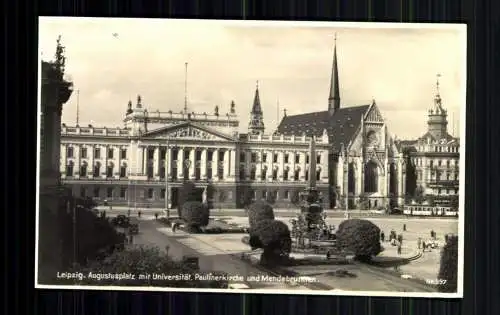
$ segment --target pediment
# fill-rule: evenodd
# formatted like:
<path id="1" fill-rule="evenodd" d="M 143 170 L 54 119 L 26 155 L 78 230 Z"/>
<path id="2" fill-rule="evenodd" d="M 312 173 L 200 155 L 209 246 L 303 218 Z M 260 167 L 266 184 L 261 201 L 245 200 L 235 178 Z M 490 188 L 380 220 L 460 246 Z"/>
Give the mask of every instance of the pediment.
<path id="1" fill-rule="evenodd" d="M 185 123 L 179 125 L 163 127 L 155 130 L 152 130 L 142 135 L 146 138 L 159 139 L 171 139 L 173 138 L 178 139 L 195 140 L 226 141 L 233 141 L 234 139 L 230 136 L 220 132 L 204 126 L 201 126 L 190 123 Z"/>
<path id="2" fill-rule="evenodd" d="M 368 122 L 372 122 L 379 123 L 384 122 L 384 120 L 381 113 L 376 105 L 377 104 L 372 104 L 372 105 L 368 111 L 365 116 L 365 121 Z"/>

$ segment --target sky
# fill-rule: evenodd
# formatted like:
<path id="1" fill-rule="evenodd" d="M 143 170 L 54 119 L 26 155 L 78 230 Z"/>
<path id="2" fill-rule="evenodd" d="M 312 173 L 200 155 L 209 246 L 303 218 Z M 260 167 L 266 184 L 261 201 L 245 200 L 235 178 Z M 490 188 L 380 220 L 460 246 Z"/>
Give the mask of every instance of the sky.
<path id="1" fill-rule="evenodd" d="M 401 139 L 412 139 L 425 134 L 428 109 L 432 108 L 438 73 L 443 106 L 448 110 L 449 132 L 459 136 L 460 115 L 465 104 L 466 50 L 466 26 L 410 25 L 402 28 L 401 24 L 281 22 L 121 19 L 89 18 L 60 18 L 41 18 L 39 26 L 39 44 L 41 60 L 52 60 L 55 52 L 57 36 L 61 35 L 61 42 L 66 48 L 66 73 L 74 83 L 75 92 L 64 106 L 62 122 L 73 126 L 76 122 L 78 102 L 79 124 L 112 127 L 121 127 L 129 99 L 134 103 L 139 93 L 148 111 L 182 111 L 184 104 L 184 84 L 187 80 L 188 111 L 211 113 L 217 104 L 222 114 L 228 112 L 230 102 L 234 100 L 240 121 L 240 131 L 246 133 L 257 80 L 267 133 L 274 132 L 285 108 L 288 115 L 327 110 L 334 41 L 336 33 L 341 99 L 341 107 L 369 104 L 374 98 L 391 132 Z"/>

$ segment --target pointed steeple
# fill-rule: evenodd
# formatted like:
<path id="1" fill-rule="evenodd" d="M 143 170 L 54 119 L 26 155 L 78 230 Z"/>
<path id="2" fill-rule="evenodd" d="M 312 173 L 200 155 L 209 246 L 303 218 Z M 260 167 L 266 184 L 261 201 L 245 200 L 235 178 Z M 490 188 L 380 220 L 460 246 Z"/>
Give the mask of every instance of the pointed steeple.
<path id="1" fill-rule="evenodd" d="M 447 121 L 447 111 L 443 108 L 439 88 L 439 80 L 440 74 L 437 74 L 436 89 L 436 93 L 434 99 L 434 103 L 433 107 L 429 110 L 428 115 L 428 132 L 437 140 L 447 138 L 448 134 L 447 129 L 448 122 Z"/>
<path id="2" fill-rule="evenodd" d="M 260 134 L 264 133 L 263 111 L 262 110 L 260 101 L 259 88 L 258 81 L 257 81 L 252 110 L 250 114 L 250 120 L 248 130 L 249 128 L 249 133 L 254 134 Z"/>
<path id="3" fill-rule="evenodd" d="M 339 80 L 337 60 L 337 53 L 336 44 L 337 38 L 335 33 L 335 40 L 334 48 L 333 61 L 331 75 L 330 89 L 328 101 L 328 109 L 330 114 L 333 115 L 340 107 L 340 99 L 339 84 Z"/>
<path id="4" fill-rule="evenodd" d="M 132 102 L 130 99 L 128 102 L 127 108 L 126 115 L 133 113 L 132 106 Z"/>

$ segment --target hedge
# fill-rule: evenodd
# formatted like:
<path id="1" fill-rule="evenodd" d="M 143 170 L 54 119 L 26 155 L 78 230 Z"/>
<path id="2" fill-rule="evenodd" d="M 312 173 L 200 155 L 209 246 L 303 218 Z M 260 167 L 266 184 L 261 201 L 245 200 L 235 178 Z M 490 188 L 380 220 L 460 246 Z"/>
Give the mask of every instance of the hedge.
<path id="1" fill-rule="evenodd" d="M 358 219 L 350 219 L 344 221 L 340 224 L 336 233 L 337 239 L 337 245 L 340 250 L 354 254 L 358 260 L 365 261 L 370 261 L 372 257 L 377 255 L 381 252 L 380 237 L 380 229 L 372 222 L 368 220 Z"/>
<path id="2" fill-rule="evenodd" d="M 204 205 L 200 202 L 196 201 L 188 201 L 183 204 L 182 209 L 182 213 L 183 217 L 182 218 L 185 222 L 188 227 L 194 228 L 198 228 L 203 227 L 208 225 L 209 221 L 209 209 Z"/>
<path id="3" fill-rule="evenodd" d="M 447 236 L 447 242 L 441 252 L 441 257 L 439 273 L 438 279 L 445 280 L 445 283 L 439 284 L 437 289 L 441 292 L 457 292 L 458 263 L 458 236 Z"/>

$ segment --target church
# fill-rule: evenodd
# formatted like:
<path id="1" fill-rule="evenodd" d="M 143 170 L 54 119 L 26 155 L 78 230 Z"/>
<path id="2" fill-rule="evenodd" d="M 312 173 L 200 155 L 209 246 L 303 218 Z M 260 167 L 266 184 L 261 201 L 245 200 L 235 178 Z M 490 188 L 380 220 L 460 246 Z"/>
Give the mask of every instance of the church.
<path id="1" fill-rule="evenodd" d="M 335 44 L 329 96 L 324 111 L 294 115 L 284 115 L 275 132 L 266 132 L 258 83 L 255 89 L 247 133 L 239 133 L 239 124 L 235 101 L 230 101 L 225 112 L 216 105 L 212 112 L 195 113 L 188 110 L 187 100 L 181 112 L 151 110 L 139 95 L 135 102 L 129 101 L 124 115 L 122 128 L 111 128 L 62 124 L 60 165 L 61 181 L 71 188 L 74 195 L 93 198 L 98 201 L 120 206 L 175 208 L 180 189 L 184 181 L 193 181 L 200 190 L 211 184 L 215 188 L 214 201 L 217 208 L 241 208 L 248 194 L 253 200 L 267 199 L 271 193 L 277 208 L 293 206 L 295 196 L 313 180 L 321 193 L 325 208 L 375 209 L 403 204 L 405 188 L 405 160 L 389 133 L 381 112 L 374 99 L 370 104 L 358 106 L 341 105 L 339 76 L 337 62 L 337 48 Z M 309 154 L 312 142 L 316 154 Z"/>

